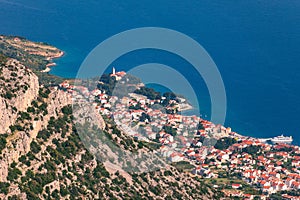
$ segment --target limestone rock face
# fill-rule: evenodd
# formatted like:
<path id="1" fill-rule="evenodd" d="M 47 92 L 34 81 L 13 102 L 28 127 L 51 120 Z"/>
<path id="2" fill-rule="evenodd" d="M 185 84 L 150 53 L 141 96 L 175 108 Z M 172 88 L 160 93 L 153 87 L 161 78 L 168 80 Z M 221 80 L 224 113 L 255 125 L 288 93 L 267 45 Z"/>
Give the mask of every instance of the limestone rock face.
<path id="1" fill-rule="evenodd" d="M 8 133 L 7 143 L 6 148 L 2 150 L 0 162 L 0 182 L 6 181 L 7 179 L 9 165 L 13 162 L 18 162 L 18 158 L 30 151 L 30 144 L 37 135 L 40 130 L 47 127 L 50 117 L 57 118 L 63 107 L 71 103 L 71 96 L 65 92 L 54 88 L 50 88 L 50 93 L 48 97 L 45 101 L 47 104 L 47 114 L 37 120 L 32 120 L 32 127 L 30 130 L 22 131 L 17 131 L 13 133 L 10 133 L 10 126 L 15 124 L 19 111 L 27 111 L 27 109 L 31 104 L 32 101 L 38 98 L 40 85 L 39 85 L 37 76 L 33 72 L 22 65 L 17 60 L 12 59 L 7 62 L 7 64 L 1 68 L 0 73 L 0 85 L 1 83 L 0 92 L 0 133 Z"/>
<path id="2" fill-rule="evenodd" d="M 19 139 L 12 145 L 7 145 L 7 149 L 6 147 L 2 152 L 2 158 L 0 161 L 0 182 L 5 182 L 7 179 L 9 165 L 15 161 L 16 163 L 18 160 L 18 158 L 28 152 L 28 147 L 30 147 L 30 139 L 26 134 L 25 132 L 18 132 L 18 135 Z"/>
<path id="3" fill-rule="evenodd" d="M 0 111 L 0 135 L 8 131 L 10 126 L 15 122 L 17 115 L 18 111 L 25 111 L 32 101 L 34 99 L 38 96 L 39 88 L 38 77 L 31 71 L 14 59 L 9 59 L 5 66 L 0 67 Z"/>
<path id="4" fill-rule="evenodd" d="M 99 129 L 103 130 L 104 129 L 106 125 L 100 113 L 94 109 L 95 107 L 94 105 L 89 103 L 90 102 L 83 102 L 81 103 L 73 106 L 73 114 L 75 118 L 75 123 L 78 123 L 82 125 L 86 123 L 87 121 L 90 125 L 88 126 L 92 127 L 94 125 L 96 125 Z"/>
<path id="5" fill-rule="evenodd" d="M 7 137 L 9 138 L 7 146 L 2 152 L 2 158 L 0 161 L 0 182 L 6 180 L 8 173 L 8 169 L 9 165 L 13 162 L 18 162 L 18 158 L 22 155 L 27 154 L 30 150 L 30 144 L 34 138 L 36 138 L 38 132 L 44 128 L 46 128 L 51 117 L 57 118 L 63 107 L 71 103 L 71 99 L 70 95 L 63 91 L 52 88 L 47 100 L 48 106 L 47 108 L 48 114 L 44 116 L 42 120 L 34 121 L 32 125 L 33 129 L 25 133 L 25 132 L 21 131 L 14 133 L 13 137 Z"/>

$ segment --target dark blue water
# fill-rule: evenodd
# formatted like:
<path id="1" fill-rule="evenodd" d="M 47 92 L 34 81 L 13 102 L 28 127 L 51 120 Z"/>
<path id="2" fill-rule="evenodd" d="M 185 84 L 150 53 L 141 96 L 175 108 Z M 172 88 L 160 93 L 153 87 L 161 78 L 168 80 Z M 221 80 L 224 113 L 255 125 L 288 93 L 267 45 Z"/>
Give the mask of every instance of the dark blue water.
<path id="1" fill-rule="evenodd" d="M 147 26 L 155 26 L 169 28 L 185 33 L 200 43 L 209 53 L 217 65 L 221 73 L 225 84 L 228 100 L 226 124 L 242 134 L 261 137 L 269 137 L 283 133 L 289 135 L 293 135 L 296 141 L 300 142 L 300 80 L 300 63 L 299 59 L 300 51 L 300 2 L 296 0 L 252 1 L 236 1 L 232 0 L 222 1 L 217 0 L 185 1 L 141 1 L 129 0 L 116 3 L 105 0 L 98 1 L 94 0 L 88 1 L 59 1 L 55 0 L 50 2 L 35 0 L 29 0 L 25 3 L 21 0 L 0 0 L 1 34 L 20 35 L 32 40 L 48 42 L 64 50 L 66 54 L 64 58 L 57 61 L 58 66 L 54 68 L 51 73 L 67 77 L 74 77 L 78 68 L 85 57 L 97 44 L 114 34 L 128 29 Z M 159 62 L 176 68 L 187 77 L 198 94 L 202 111 L 209 116 L 210 106 L 210 99 L 205 85 L 189 64 L 174 55 L 159 51 L 149 50 L 130 53 L 112 63 L 120 69 L 127 70 L 131 67 L 148 62 Z"/>

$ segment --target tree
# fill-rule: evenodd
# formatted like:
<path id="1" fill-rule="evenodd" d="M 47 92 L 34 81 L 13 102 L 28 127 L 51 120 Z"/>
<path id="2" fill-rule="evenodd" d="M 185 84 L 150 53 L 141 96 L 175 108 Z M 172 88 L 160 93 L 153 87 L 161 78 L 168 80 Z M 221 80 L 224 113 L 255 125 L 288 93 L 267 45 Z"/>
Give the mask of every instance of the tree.
<path id="1" fill-rule="evenodd" d="M 71 105 L 69 105 L 62 108 L 62 113 L 66 115 L 71 115 L 72 113 L 72 109 Z"/>
<path id="2" fill-rule="evenodd" d="M 134 93 L 146 96 L 147 98 L 152 100 L 156 99 L 160 99 L 161 98 L 161 94 L 158 92 L 156 92 L 153 88 L 141 87 L 141 88 L 134 91 Z"/>
<path id="3" fill-rule="evenodd" d="M 35 154 L 39 153 L 41 149 L 40 145 L 38 143 L 34 141 L 32 141 L 30 145 L 30 147 L 31 151 Z"/>
<path id="4" fill-rule="evenodd" d="M 6 195 L 8 194 L 8 189 L 10 185 L 9 183 L 4 182 L 0 182 L 0 193 L 2 193 Z"/>
<path id="5" fill-rule="evenodd" d="M 27 110 L 28 113 L 34 113 L 35 111 L 34 107 L 28 107 Z"/>
<path id="6" fill-rule="evenodd" d="M 252 155 L 256 155 L 260 153 L 261 151 L 261 147 L 259 146 L 255 146 L 251 145 L 251 146 L 246 147 L 242 149 L 242 152 L 245 152 Z"/>
<path id="7" fill-rule="evenodd" d="M 215 145 L 213 146 L 217 149 L 224 150 L 229 148 L 227 147 L 229 147 L 237 142 L 234 138 L 229 137 L 226 137 L 219 139 Z"/>
<path id="8" fill-rule="evenodd" d="M 205 129 L 202 123 L 200 121 L 197 128 L 199 130 L 204 130 Z"/>
<path id="9" fill-rule="evenodd" d="M 141 115 L 139 120 L 142 122 L 145 122 L 147 119 L 149 123 L 151 120 L 149 115 L 143 112 L 142 115 Z"/>
<path id="10" fill-rule="evenodd" d="M 39 94 L 42 98 L 48 98 L 51 91 L 50 92 L 49 88 L 46 88 L 45 91 L 42 87 L 41 89 L 40 87 Z"/>
<path id="11" fill-rule="evenodd" d="M 165 132 L 173 136 L 176 136 L 177 133 L 177 129 L 176 129 L 171 126 L 168 126 L 166 125 L 162 128 L 166 131 Z"/>
<path id="12" fill-rule="evenodd" d="M 162 95 L 165 97 L 167 98 L 165 99 L 172 100 L 177 100 L 177 97 L 175 93 L 171 92 L 166 92 Z"/>
<path id="13" fill-rule="evenodd" d="M 10 181 L 12 181 L 18 178 L 18 176 L 22 174 L 20 170 L 17 168 L 10 168 L 8 172 L 7 180 L 8 179 Z"/>
<path id="14" fill-rule="evenodd" d="M 6 140 L 7 134 L 0 134 L 0 154 L 1 152 L 5 147 L 7 142 Z"/>
<path id="15" fill-rule="evenodd" d="M 11 100 L 13 96 L 14 95 L 10 92 L 8 90 L 4 96 L 4 98 Z"/>

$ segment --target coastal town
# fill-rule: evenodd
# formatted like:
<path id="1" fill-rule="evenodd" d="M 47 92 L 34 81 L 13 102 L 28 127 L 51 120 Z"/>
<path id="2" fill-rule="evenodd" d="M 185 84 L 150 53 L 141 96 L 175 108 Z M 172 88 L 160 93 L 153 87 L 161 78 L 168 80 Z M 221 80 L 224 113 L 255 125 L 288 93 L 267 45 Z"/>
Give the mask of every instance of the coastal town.
<path id="1" fill-rule="evenodd" d="M 300 147 L 289 144 L 290 140 L 281 142 L 276 140 L 273 144 L 261 139 L 244 136 L 235 132 L 229 127 L 222 126 L 203 119 L 197 116 L 184 116 L 180 114 L 182 110 L 191 108 L 186 99 L 177 97 L 170 93 L 154 98 L 150 98 L 138 92 L 131 92 L 126 95 L 120 95 L 108 94 L 106 90 L 99 88 L 91 90 L 84 86 L 73 85 L 66 80 L 56 88 L 65 91 L 72 97 L 73 101 L 83 98 L 91 100 L 93 106 L 96 111 L 109 118 L 113 118 L 119 129 L 128 135 L 142 141 L 159 143 L 158 151 L 169 163 L 188 163 L 189 168 L 185 172 L 211 182 L 215 188 L 221 188 L 224 193 L 229 197 L 239 197 L 245 199 L 266 199 L 273 194 L 280 194 L 285 199 L 299 199 L 300 181 Z M 117 72 L 114 68 L 112 73 L 108 76 L 118 82 L 122 82 L 122 78 L 126 76 L 126 72 Z M 100 82 L 100 85 L 106 83 Z"/>
<path id="2" fill-rule="evenodd" d="M 300 200 L 300 93 L 300 0 L 280 1 L 243 0 L 239 1 L 198 0 L 180 1 L 137 1 L 133 0 L 115 1 L 52 1 L 30 0 L 1 0 L 0 58 L 0 200 L 241 200 Z"/>

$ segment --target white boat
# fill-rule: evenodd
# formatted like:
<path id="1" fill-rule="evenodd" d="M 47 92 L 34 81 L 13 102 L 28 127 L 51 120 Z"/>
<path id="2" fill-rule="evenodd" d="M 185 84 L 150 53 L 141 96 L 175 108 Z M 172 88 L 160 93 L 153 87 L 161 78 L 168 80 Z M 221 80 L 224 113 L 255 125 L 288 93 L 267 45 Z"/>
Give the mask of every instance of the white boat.
<path id="1" fill-rule="evenodd" d="M 292 136 L 288 136 L 290 137 L 281 135 L 270 139 L 273 144 L 280 143 L 285 143 L 289 144 L 292 143 L 293 139 Z"/>

